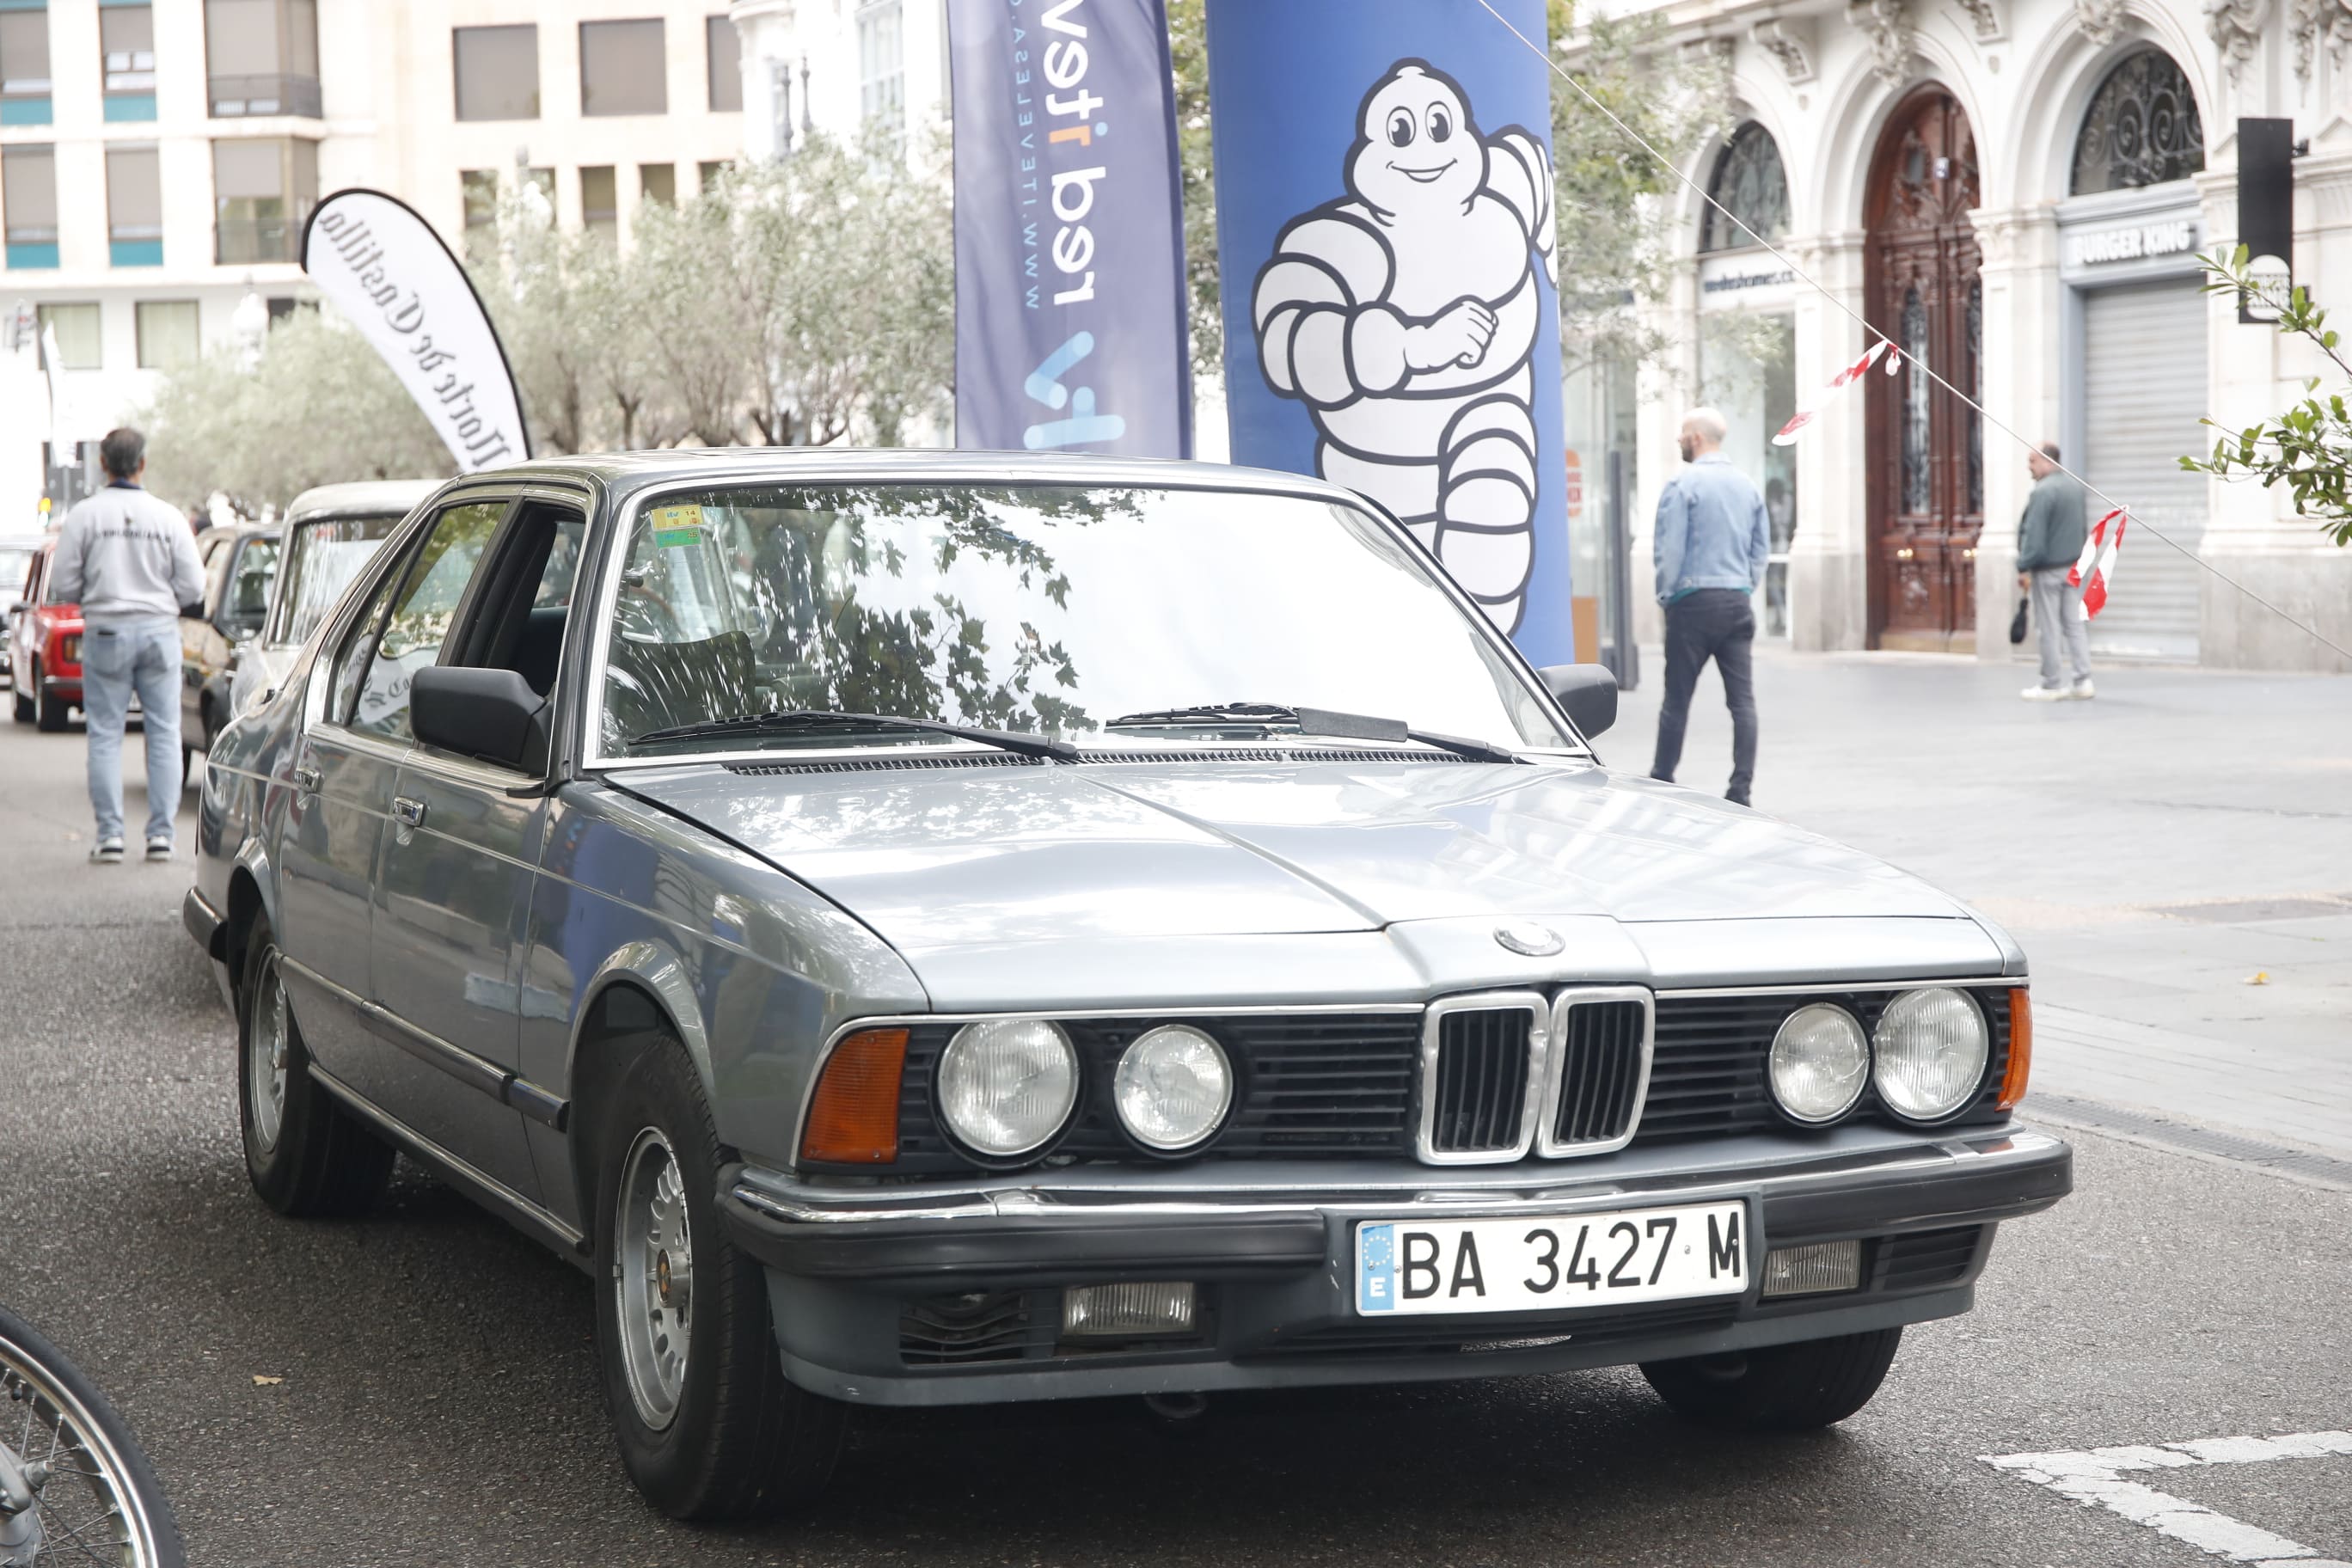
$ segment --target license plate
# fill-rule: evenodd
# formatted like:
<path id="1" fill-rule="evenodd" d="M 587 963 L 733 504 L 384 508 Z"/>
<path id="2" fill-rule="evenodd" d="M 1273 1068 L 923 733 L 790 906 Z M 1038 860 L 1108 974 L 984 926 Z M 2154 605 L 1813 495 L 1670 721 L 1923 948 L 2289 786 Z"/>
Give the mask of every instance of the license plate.
<path id="1" fill-rule="evenodd" d="M 1360 1223 L 1356 1232 L 1356 1305 L 1360 1315 L 1381 1315 L 1559 1310 L 1740 1293 L 1749 1281 L 1744 1203 L 1735 1202 L 1559 1215 L 1451 1220 L 1416 1219 Z"/>

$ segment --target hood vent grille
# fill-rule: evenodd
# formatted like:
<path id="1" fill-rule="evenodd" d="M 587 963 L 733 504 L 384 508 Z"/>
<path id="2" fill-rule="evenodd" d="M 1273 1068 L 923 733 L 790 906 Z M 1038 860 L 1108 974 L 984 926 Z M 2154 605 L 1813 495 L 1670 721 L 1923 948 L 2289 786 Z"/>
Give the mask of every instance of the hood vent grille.
<path id="1" fill-rule="evenodd" d="M 1204 763 L 1439 763 L 1457 760 L 1446 754 L 1402 751 L 1302 747 L 1199 748 L 1173 749 L 1084 749 L 1079 762 L 1091 764 L 1159 764 Z M 908 754 L 872 758 L 844 758 L 787 763 L 730 763 L 723 764 L 731 773 L 753 776 L 772 776 L 892 772 L 898 771 L 1045 766 L 1045 760 L 1003 752 Z"/>

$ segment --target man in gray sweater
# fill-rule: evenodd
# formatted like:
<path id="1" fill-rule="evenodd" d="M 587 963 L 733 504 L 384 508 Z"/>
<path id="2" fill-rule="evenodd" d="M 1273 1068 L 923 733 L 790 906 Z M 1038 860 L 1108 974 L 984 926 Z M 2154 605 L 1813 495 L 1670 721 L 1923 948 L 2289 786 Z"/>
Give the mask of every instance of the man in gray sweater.
<path id="1" fill-rule="evenodd" d="M 2028 700 L 2088 700 L 2095 695 L 2089 663 L 2086 624 L 2078 612 L 2080 587 L 2069 588 L 2065 579 L 2077 562 L 2086 536 L 2085 500 L 2082 484 L 2058 466 L 2060 448 L 2054 442 L 2045 442 L 2028 456 L 2028 467 L 2035 481 L 2020 523 L 2017 563 L 2020 590 L 2029 595 L 2040 650 L 2040 682 L 2020 693 Z"/>
<path id="2" fill-rule="evenodd" d="M 109 486 L 74 506 L 64 518 L 47 596 L 54 603 L 79 603 L 83 618 L 83 704 L 88 722 L 88 787 L 98 826 L 92 860 L 119 863 L 125 854 L 121 752 L 130 697 L 135 688 L 142 709 L 148 795 L 145 854 L 149 860 L 169 859 L 173 850 L 175 816 L 183 787 L 180 740 L 181 609 L 203 601 L 202 570 L 185 516 L 142 490 L 145 437 L 128 427 L 110 431 L 100 447 Z"/>

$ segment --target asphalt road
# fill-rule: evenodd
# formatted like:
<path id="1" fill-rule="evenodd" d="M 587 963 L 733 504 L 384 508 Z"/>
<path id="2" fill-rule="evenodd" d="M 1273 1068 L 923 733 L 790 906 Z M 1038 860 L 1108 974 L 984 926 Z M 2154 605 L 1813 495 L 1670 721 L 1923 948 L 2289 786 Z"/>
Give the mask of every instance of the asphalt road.
<path id="1" fill-rule="evenodd" d="M 2352 1429 L 2352 1193 L 2095 1135 L 2079 1136 L 2078 1194 L 2052 1214 L 2003 1228 L 1973 1316 L 1913 1330 L 1879 1399 L 1830 1435 L 1733 1440 L 1680 1426 L 1631 1372 L 1220 1401 L 1200 1423 L 1171 1432 L 1129 1402 L 862 1417 L 833 1492 L 805 1519 L 757 1530 L 688 1530 L 649 1513 L 623 1478 L 595 1390 L 588 1281 L 569 1266 L 404 1165 L 382 1212 L 363 1223 L 296 1224 L 272 1216 L 248 1192 L 238 1154 L 230 1022 L 176 914 L 188 865 L 89 867 L 79 736 L 0 728 L 0 1297 L 68 1349 L 124 1410 L 166 1479 L 197 1564 L 1098 1563 L 1828 1563 L 2186 1565 L 2220 1560 L 2109 1509 L 2078 1503 L 1981 1457 Z M 2352 1559 L 2352 1440 L 2340 1454 L 2162 1470 L 2165 1493 L 2335 1558 Z"/>

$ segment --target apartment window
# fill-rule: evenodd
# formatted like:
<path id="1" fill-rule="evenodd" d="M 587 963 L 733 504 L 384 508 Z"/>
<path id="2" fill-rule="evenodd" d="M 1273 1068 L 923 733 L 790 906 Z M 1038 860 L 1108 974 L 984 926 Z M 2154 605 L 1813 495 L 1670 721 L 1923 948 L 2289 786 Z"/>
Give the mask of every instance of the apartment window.
<path id="1" fill-rule="evenodd" d="M 581 193 L 583 228 L 590 234 L 607 238 L 617 238 L 617 184 L 615 169 L 612 166 L 583 166 L 580 171 Z"/>
<path id="2" fill-rule="evenodd" d="M 0 124 L 46 124 L 51 122 L 51 78 L 48 18 L 46 5 L 0 9 Z"/>
<path id="3" fill-rule="evenodd" d="M 155 65 L 152 5 L 142 4 L 103 4 L 99 13 L 101 47 L 104 117 L 109 121 L 152 121 L 155 117 Z"/>
<path id="4" fill-rule="evenodd" d="M 135 307 L 137 363 L 142 369 L 170 370 L 194 363 L 201 354 L 198 302 L 192 300 L 140 301 Z"/>
<path id="5" fill-rule="evenodd" d="M 460 174 L 464 245 L 468 255 L 478 258 L 488 256 L 495 240 L 499 197 L 499 177 L 497 170 L 462 170 Z"/>
<path id="6" fill-rule="evenodd" d="M 661 114 L 667 111 L 664 24 L 660 18 L 590 22 L 580 24 L 582 112 L 585 116 Z"/>
<path id="7" fill-rule="evenodd" d="M 726 14 L 707 17 L 707 53 L 709 107 L 712 111 L 740 111 L 742 108 L 741 49 L 740 31 Z"/>
<path id="8" fill-rule="evenodd" d="M 453 30 L 457 117 L 460 121 L 532 120 L 541 115 L 536 25 L 459 27 Z"/>
<path id="9" fill-rule="evenodd" d="M 55 268 L 58 265 L 58 207 L 54 153 L 52 146 L 16 144 L 0 150 L 0 220 L 5 223 L 5 260 L 10 268 Z"/>
<path id="10" fill-rule="evenodd" d="M 868 0 L 856 16 L 860 69 L 862 117 L 868 130 L 896 142 L 903 137 L 906 121 L 905 100 L 903 14 L 900 0 Z"/>
<path id="11" fill-rule="evenodd" d="M 223 265 L 296 260 L 299 232 L 317 199 L 317 143 L 305 140 L 256 139 L 215 142 L 214 148 L 216 213 L 216 261 Z"/>
<path id="12" fill-rule="evenodd" d="M 321 117 L 316 0 L 205 0 L 210 114 L 219 118 L 282 115 Z"/>
<path id="13" fill-rule="evenodd" d="M 671 163 L 650 163 L 638 166 L 642 202 L 675 206 L 676 202 L 676 166 Z"/>
<path id="14" fill-rule="evenodd" d="M 108 148 L 106 157 L 110 263 L 116 267 L 159 266 L 163 262 L 162 209 L 158 151 L 152 146 L 117 146 Z"/>
<path id="15" fill-rule="evenodd" d="M 698 163 L 698 189 L 705 194 L 710 191 L 718 184 L 721 174 L 731 165 L 726 161 L 708 161 Z"/>
<path id="16" fill-rule="evenodd" d="M 59 367 L 68 370 L 95 370 L 102 367 L 100 306 L 94 303 L 41 304 L 37 310 L 38 326 L 45 332 L 54 328 Z"/>

